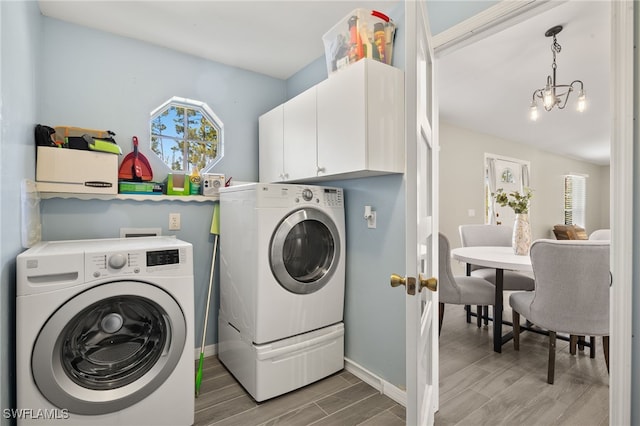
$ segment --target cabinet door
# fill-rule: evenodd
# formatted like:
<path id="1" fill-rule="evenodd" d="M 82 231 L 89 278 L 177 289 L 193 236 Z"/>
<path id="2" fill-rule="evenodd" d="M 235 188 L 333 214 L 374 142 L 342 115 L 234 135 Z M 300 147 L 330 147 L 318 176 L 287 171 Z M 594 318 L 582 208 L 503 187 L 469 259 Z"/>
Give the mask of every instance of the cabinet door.
<path id="1" fill-rule="evenodd" d="M 294 180 L 316 176 L 316 87 L 313 87 L 288 101 L 284 105 L 284 180 Z"/>
<path id="2" fill-rule="evenodd" d="M 283 104 L 279 106 L 259 117 L 259 178 L 260 182 L 275 182 L 283 180 Z"/>
<path id="3" fill-rule="evenodd" d="M 366 161 L 365 143 L 366 139 L 365 76 L 365 60 L 361 60 L 338 72 L 317 85 L 317 136 L 318 176 L 337 174 L 365 169 Z"/>

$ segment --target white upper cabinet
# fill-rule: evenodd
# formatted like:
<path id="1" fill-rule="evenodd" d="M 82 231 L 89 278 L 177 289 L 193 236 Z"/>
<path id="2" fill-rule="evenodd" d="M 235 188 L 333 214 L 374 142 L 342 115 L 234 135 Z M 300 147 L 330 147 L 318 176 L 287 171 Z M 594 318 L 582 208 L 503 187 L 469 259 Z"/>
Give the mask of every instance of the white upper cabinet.
<path id="1" fill-rule="evenodd" d="M 338 72 L 317 86 L 318 176 L 350 173 L 354 177 L 390 173 L 402 173 L 404 169 L 404 78 L 402 70 L 371 60 L 361 60 Z"/>
<path id="2" fill-rule="evenodd" d="M 284 103 L 284 164 L 285 180 L 297 180 L 316 175 L 316 88 L 313 87 Z"/>
<path id="3" fill-rule="evenodd" d="M 293 181 L 319 181 L 332 178 L 352 178 L 404 172 L 404 76 L 402 70 L 371 60 L 363 59 L 338 72 L 327 79 L 260 117 L 259 122 L 260 182 Z"/>
<path id="4" fill-rule="evenodd" d="M 259 178 L 260 182 L 275 182 L 285 180 L 284 176 L 283 137 L 283 113 L 284 109 L 283 105 L 280 105 L 259 117 Z"/>

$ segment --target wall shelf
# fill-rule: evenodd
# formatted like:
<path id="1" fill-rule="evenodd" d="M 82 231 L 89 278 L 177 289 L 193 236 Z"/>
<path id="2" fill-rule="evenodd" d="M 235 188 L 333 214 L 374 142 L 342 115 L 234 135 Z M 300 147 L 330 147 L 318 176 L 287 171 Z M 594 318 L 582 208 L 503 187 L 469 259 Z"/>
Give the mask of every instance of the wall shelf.
<path id="1" fill-rule="evenodd" d="M 144 194 L 105 194 L 83 193 L 42 192 L 39 192 L 40 198 L 43 199 L 53 199 L 57 198 L 68 199 L 91 200 L 123 200 L 146 201 L 153 201 L 157 202 L 164 201 L 195 202 L 205 203 L 217 201 L 220 196 L 202 196 L 200 195 L 184 196 L 152 195 Z"/>

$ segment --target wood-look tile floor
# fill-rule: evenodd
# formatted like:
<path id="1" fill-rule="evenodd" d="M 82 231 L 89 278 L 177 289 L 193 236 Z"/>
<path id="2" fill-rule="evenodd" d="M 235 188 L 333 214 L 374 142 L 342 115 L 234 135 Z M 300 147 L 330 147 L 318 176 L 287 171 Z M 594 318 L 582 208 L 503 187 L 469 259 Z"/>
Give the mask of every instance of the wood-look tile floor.
<path id="1" fill-rule="evenodd" d="M 478 328 L 473 317 L 471 325 L 465 322 L 464 306 L 446 305 L 445 314 L 440 340 L 440 408 L 436 416 L 436 425 L 512 425 L 525 426 L 570 425 L 591 426 L 608 425 L 609 379 L 603 354 L 601 337 L 596 339 L 596 359 L 590 359 L 588 348 L 574 356 L 570 355 L 568 342 L 557 340 L 554 385 L 547 384 L 548 336 L 524 331 L 520 338 L 520 351 L 514 351 L 512 341 L 505 343 L 500 354 L 492 351 L 492 324 Z M 504 318 L 511 321 L 511 311 L 505 306 Z M 504 325 L 503 332 L 511 331 L 511 326 Z"/>
<path id="2" fill-rule="evenodd" d="M 599 426 L 608 424 L 609 381 L 602 352 L 601 339 L 597 339 L 596 359 L 590 359 L 588 349 L 574 356 L 570 356 L 567 342 L 557 340 L 555 384 L 546 384 L 548 338 L 543 335 L 527 332 L 522 333 L 520 352 L 514 352 L 512 342 L 505 343 L 501 355 L 492 351 L 492 325 L 477 328 L 474 317 L 471 324 L 465 323 L 463 306 L 447 305 L 440 343 L 440 408 L 435 418 L 435 425 L 504 425 L 533 426 L 562 425 Z M 242 426 L 275 425 L 340 425 L 399 426 L 405 424 L 405 408 L 378 392 L 347 371 L 343 371 L 301 389 L 261 403 L 256 403 L 236 381 L 215 356 L 205 359 L 205 367 L 200 395 L 195 402 L 195 425 L 235 425 Z M 511 313 L 507 310 L 504 317 L 510 319 Z M 509 331 L 511 327 L 505 326 L 503 332 Z"/>
<path id="3" fill-rule="evenodd" d="M 278 425 L 315 425 L 319 426 L 326 425 L 401 426 L 405 424 L 405 408 L 365 383 L 352 374 L 344 370 L 327 378 L 290 393 L 257 404 L 251 397 L 231 375 L 216 357 L 207 357 L 205 361 L 200 395 L 195 401 L 195 425 L 235 425 L 239 426 Z"/>

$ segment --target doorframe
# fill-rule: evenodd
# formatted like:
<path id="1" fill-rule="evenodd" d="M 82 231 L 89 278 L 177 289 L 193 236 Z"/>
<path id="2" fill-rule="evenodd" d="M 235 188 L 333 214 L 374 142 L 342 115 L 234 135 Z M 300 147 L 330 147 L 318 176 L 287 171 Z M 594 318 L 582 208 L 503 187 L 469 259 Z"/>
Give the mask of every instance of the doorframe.
<path id="1" fill-rule="evenodd" d="M 611 110 L 610 221 L 612 232 L 610 263 L 613 279 L 610 301 L 610 343 L 609 424 L 631 424 L 631 388 L 632 340 L 628 337 L 632 334 L 633 242 L 634 193 L 633 182 L 634 148 L 633 126 L 634 106 L 633 101 L 635 90 L 628 90 L 634 87 L 634 5 L 632 0 L 611 1 Z M 433 41 L 436 58 L 484 38 L 507 27 L 514 25 L 565 2 L 563 1 L 514 2 L 503 1 L 434 37 Z M 627 283 L 627 285 L 615 285 L 619 283 Z"/>

